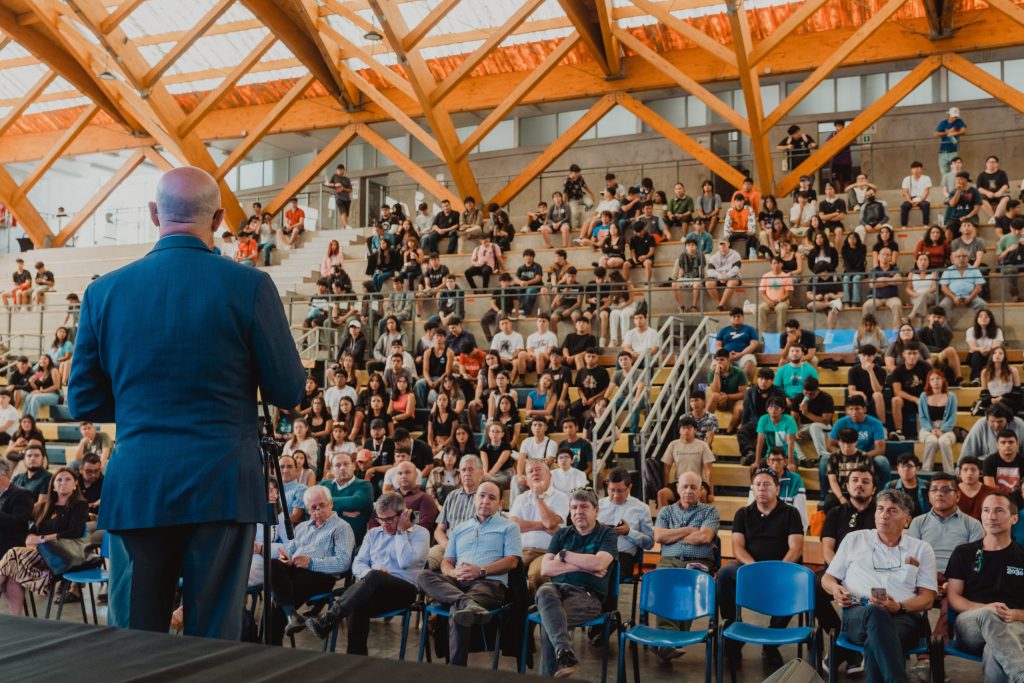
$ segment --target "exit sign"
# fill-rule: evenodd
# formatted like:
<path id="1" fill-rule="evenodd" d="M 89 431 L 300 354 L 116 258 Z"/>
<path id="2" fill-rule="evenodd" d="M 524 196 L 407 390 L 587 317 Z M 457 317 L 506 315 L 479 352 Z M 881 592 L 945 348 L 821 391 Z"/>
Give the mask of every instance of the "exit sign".
<path id="1" fill-rule="evenodd" d="M 866 134 L 861 137 L 861 140 L 862 144 L 870 144 L 872 141 L 872 136 L 867 134 Z"/>

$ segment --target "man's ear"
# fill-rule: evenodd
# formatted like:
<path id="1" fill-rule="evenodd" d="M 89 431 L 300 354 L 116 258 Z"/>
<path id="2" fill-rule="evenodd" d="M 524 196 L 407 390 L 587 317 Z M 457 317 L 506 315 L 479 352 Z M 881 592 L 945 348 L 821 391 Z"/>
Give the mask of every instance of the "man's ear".
<path id="1" fill-rule="evenodd" d="M 224 208 L 220 208 L 214 213 L 211 224 L 211 232 L 216 233 L 222 224 L 225 214 Z"/>
<path id="2" fill-rule="evenodd" d="M 158 214 L 157 209 L 157 204 L 151 200 L 148 205 L 151 220 L 156 227 L 160 228 L 160 223 Z"/>

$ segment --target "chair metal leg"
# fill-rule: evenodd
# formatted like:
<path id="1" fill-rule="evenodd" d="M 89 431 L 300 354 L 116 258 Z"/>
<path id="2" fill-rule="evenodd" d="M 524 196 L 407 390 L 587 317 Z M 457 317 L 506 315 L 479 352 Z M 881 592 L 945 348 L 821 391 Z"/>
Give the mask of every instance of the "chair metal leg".
<path id="1" fill-rule="evenodd" d="M 717 637 L 717 656 L 716 679 L 716 683 L 722 683 L 724 675 L 724 658 L 723 654 L 724 646 L 724 637 L 720 632 Z"/>
<path id="2" fill-rule="evenodd" d="M 518 664 L 518 669 L 519 673 L 525 673 L 528 651 L 529 638 L 531 637 L 530 630 L 530 623 L 529 619 L 524 620 L 521 654 Z"/>
<path id="3" fill-rule="evenodd" d="M 427 652 L 427 661 L 430 662 L 428 643 L 429 623 L 429 619 L 425 611 L 422 630 L 421 632 L 420 645 L 418 656 L 418 662 L 424 662 L 424 653 Z"/>
<path id="4" fill-rule="evenodd" d="M 635 683 L 640 683 L 640 673 L 639 650 L 638 644 L 634 641 L 630 642 L 634 677 Z"/>
<path id="5" fill-rule="evenodd" d="M 713 658 L 714 657 L 713 636 L 709 633 L 706 643 L 705 677 L 705 683 L 711 683 L 711 673 Z"/>
<path id="6" fill-rule="evenodd" d="M 61 601 L 59 605 L 56 617 L 56 621 L 60 621 L 62 616 L 62 612 L 65 605 L 69 586 L 69 582 L 62 580 L 61 583 Z"/>
<path id="7" fill-rule="evenodd" d="M 625 644 L 624 634 L 620 633 L 619 636 L 619 644 L 617 656 L 616 683 L 624 683 L 625 656 L 624 655 L 626 643 Z"/>
<path id="8" fill-rule="evenodd" d="M 402 620 L 402 637 L 400 647 L 399 660 L 404 661 L 406 650 L 409 631 L 411 612 L 407 610 L 403 613 Z"/>
<path id="9" fill-rule="evenodd" d="M 499 617 L 499 622 L 496 629 L 496 636 L 494 646 L 494 654 L 493 658 L 492 669 L 496 671 L 499 667 L 501 652 L 501 620 Z"/>
<path id="10" fill-rule="evenodd" d="M 603 626 L 603 642 L 604 646 L 602 650 L 602 670 L 601 683 L 607 683 L 608 655 L 610 647 L 610 635 L 609 631 L 610 619 L 605 619 Z"/>
<path id="11" fill-rule="evenodd" d="M 829 668 L 828 679 L 829 683 L 836 683 L 838 677 L 836 672 L 837 668 L 837 663 L 835 658 L 836 652 L 836 636 L 834 632 L 829 636 Z"/>
<path id="12" fill-rule="evenodd" d="M 85 604 L 85 599 L 84 588 L 80 588 L 79 602 L 82 614 L 83 624 L 89 624 Z M 91 584 L 89 584 L 89 585 L 91 589 Z"/>
<path id="13" fill-rule="evenodd" d="M 49 594 L 45 616 L 46 620 L 50 618 L 52 606 L 54 601 L 57 588 L 57 584 L 62 580 L 58 579 L 51 584 Z M 34 599 L 30 593 L 27 593 L 28 597 L 33 600 L 33 607 L 34 605 Z"/>
<path id="14" fill-rule="evenodd" d="M 98 620 L 96 602 L 95 592 L 93 584 L 90 583 L 89 586 L 90 600 L 93 617 L 94 624 L 98 625 Z"/>
<path id="15" fill-rule="evenodd" d="M 38 618 L 37 607 L 36 603 L 34 599 L 34 595 L 29 591 L 26 595 L 27 600 L 32 612 L 33 618 Z"/>

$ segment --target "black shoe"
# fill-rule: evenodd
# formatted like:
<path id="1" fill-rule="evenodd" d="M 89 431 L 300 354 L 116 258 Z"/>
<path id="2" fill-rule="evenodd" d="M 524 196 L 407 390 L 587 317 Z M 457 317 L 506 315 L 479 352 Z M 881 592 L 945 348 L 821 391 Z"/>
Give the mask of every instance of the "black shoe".
<path id="1" fill-rule="evenodd" d="M 309 618 L 305 620 L 305 627 L 320 639 L 324 640 L 331 634 L 339 622 L 332 613 L 329 612 L 318 618 Z"/>
<path id="2" fill-rule="evenodd" d="M 574 653 L 570 650 L 564 650 L 557 655 L 556 669 L 553 675 L 556 678 L 566 678 L 572 676 L 578 670 L 578 661 Z"/>
<path id="3" fill-rule="evenodd" d="M 464 627 L 469 627 L 488 623 L 492 617 L 491 613 L 479 604 L 470 601 L 462 608 L 451 613 L 451 619 L 458 625 Z"/>
<path id="4" fill-rule="evenodd" d="M 302 618 L 298 613 L 293 613 L 289 619 L 285 628 L 284 633 L 285 636 L 292 636 L 306 629 L 306 625 Z"/>
<path id="5" fill-rule="evenodd" d="M 740 464 L 744 466 L 752 465 L 755 461 L 756 457 L 754 455 L 748 454 L 742 456 L 740 460 Z"/>
<path id="6" fill-rule="evenodd" d="M 782 667 L 784 662 L 781 653 L 777 647 L 766 647 L 762 649 L 762 657 L 764 660 L 766 665 L 772 670 Z"/>

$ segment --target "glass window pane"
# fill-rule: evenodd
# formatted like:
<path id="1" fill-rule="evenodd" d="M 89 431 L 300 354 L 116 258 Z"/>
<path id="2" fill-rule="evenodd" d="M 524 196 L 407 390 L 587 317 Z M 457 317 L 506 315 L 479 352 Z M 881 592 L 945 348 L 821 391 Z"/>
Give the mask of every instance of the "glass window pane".
<path id="1" fill-rule="evenodd" d="M 549 144 L 555 140 L 558 134 L 557 115 L 552 113 L 547 115 L 533 116 L 519 119 L 520 146 L 539 146 Z"/>
<path id="2" fill-rule="evenodd" d="M 506 120 L 500 122 L 480 143 L 477 149 L 480 152 L 486 152 L 513 148 L 515 144 L 514 140 L 515 126 L 515 120 Z"/>
<path id="3" fill-rule="evenodd" d="M 881 97 L 885 94 L 887 87 L 885 74 L 870 74 L 863 77 L 862 81 L 863 89 L 863 102 L 873 102 Z"/>
<path id="4" fill-rule="evenodd" d="M 616 106 L 606 114 L 597 124 L 597 138 L 633 135 L 638 131 L 638 126 L 637 119 L 632 113 L 620 106 Z"/>
<path id="5" fill-rule="evenodd" d="M 835 111 L 835 84 L 833 79 L 826 79 L 810 92 L 791 112 L 795 115 L 805 115 L 831 113 Z M 787 86 L 787 95 L 792 93 L 799 86 L 799 82 L 789 82 Z"/>
<path id="6" fill-rule="evenodd" d="M 1024 91 L 1024 59 L 1008 60 L 1003 63 L 1004 68 L 1003 71 L 1005 75 L 1004 81 L 1013 88 Z"/>
<path id="7" fill-rule="evenodd" d="M 227 173 L 225 177 L 225 181 L 229 189 L 233 191 L 233 192 L 238 190 L 238 172 L 237 168 L 233 168 Z"/>
<path id="8" fill-rule="evenodd" d="M 982 99 L 990 97 L 986 92 L 954 73 L 948 71 L 948 79 L 947 81 L 949 94 L 948 101 L 960 101 Z"/>
<path id="9" fill-rule="evenodd" d="M 708 124 L 707 117 L 708 112 L 706 105 L 695 96 L 687 96 L 687 121 L 689 127 L 703 126 Z"/>
<path id="10" fill-rule="evenodd" d="M 403 135 L 398 137 L 390 138 L 387 141 L 391 144 L 403 154 L 407 156 L 409 155 L 409 136 Z"/>
<path id="11" fill-rule="evenodd" d="M 471 133 L 475 130 L 476 126 L 464 126 L 456 129 L 456 132 L 460 141 L 461 142 L 468 138 Z"/>
<path id="12" fill-rule="evenodd" d="M 906 96 L 897 106 L 908 106 L 932 104 L 936 101 L 936 96 L 935 92 L 938 86 L 937 74 L 933 74 L 919 85 Z M 890 79 L 890 87 L 895 86 L 895 81 Z"/>
<path id="13" fill-rule="evenodd" d="M 862 109 L 861 102 L 861 80 L 859 76 L 845 77 L 836 79 L 836 89 L 837 111 L 858 111 Z"/>
<path id="14" fill-rule="evenodd" d="M 780 97 L 780 86 L 777 84 L 769 84 L 761 86 L 761 95 L 763 111 L 766 113 L 771 111 L 779 105 Z"/>
<path id="15" fill-rule="evenodd" d="M 296 155 L 289 157 L 287 171 L 289 178 L 298 174 L 308 163 L 312 161 L 315 156 L 315 152 L 310 152 L 308 153 Z M 329 166 L 324 169 L 329 169 L 332 174 L 334 166 Z"/>
<path id="16" fill-rule="evenodd" d="M 586 112 L 582 110 L 576 111 L 560 113 L 557 115 L 558 131 L 559 137 L 563 134 L 577 121 L 583 117 Z M 588 131 L 581 136 L 583 140 L 596 138 L 596 127 L 591 127 Z"/>
<path id="17" fill-rule="evenodd" d="M 734 90 L 732 93 L 733 108 L 739 115 L 745 117 L 746 115 L 746 102 L 742 90 Z"/>
<path id="18" fill-rule="evenodd" d="M 711 93 L 729 107 L 733 106 L 733 91 L 724 91 Z M 727 123 L 725 119 L 720 116 L 712 110 L 708 110 L 708 115 L 710 118 L 709 123 L 714 124 L 723 124 Z"/>
<path id="19" fill-rule="evenodd" d="M 348 162 L 346 165 L 348 172 L 360 171 L 368 167 L 364 163 L 365 148 L 369 145 L 359 143 L 350 145 L 347 151 Z"/>
<path id="20" fill-rule="evenodd" d="M 644 102 L 649 108 L 674 126 L 680 128 L 685 127 L 685 110 L 686 104 L 685 97 L 677 97 L 673 98 Z"/>
<path id="21" fill-rule="evenodd" d="M 416 138 L 411 138 L 411 152 L 410 157 L 413 161 L 420 162 L 436 160 L 434 155 L 421 141 Z"/>
<path id="22" fill-rule="evenodd" d="M 243 190 L 255 188 L 262 186 L 263 182 L 263 162 L 256 162 L 239 166 L 239 189 Z"/>

